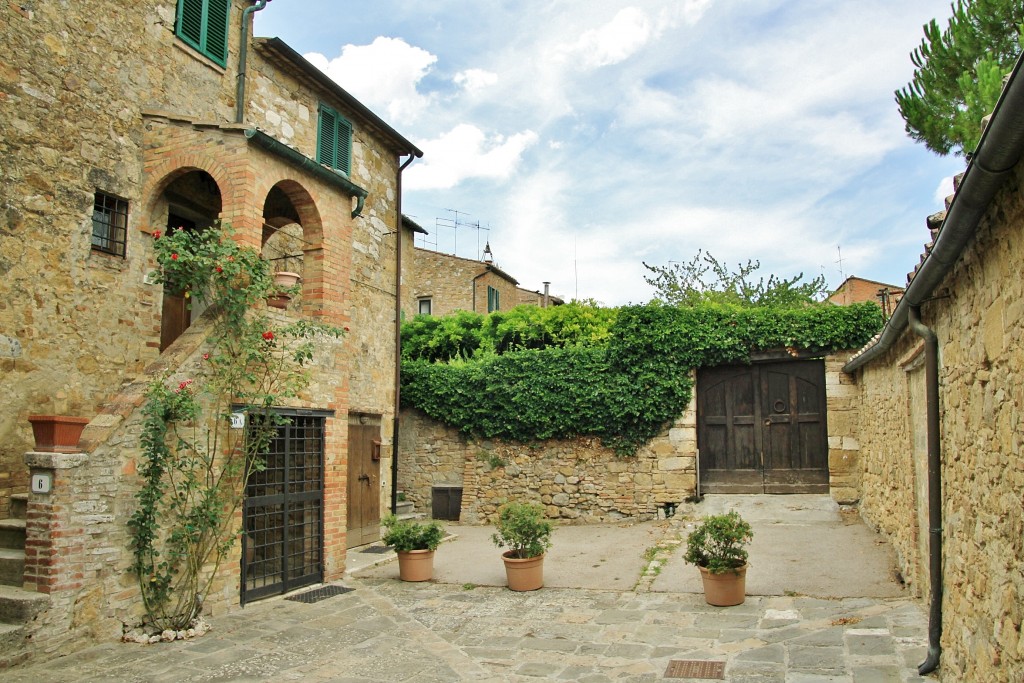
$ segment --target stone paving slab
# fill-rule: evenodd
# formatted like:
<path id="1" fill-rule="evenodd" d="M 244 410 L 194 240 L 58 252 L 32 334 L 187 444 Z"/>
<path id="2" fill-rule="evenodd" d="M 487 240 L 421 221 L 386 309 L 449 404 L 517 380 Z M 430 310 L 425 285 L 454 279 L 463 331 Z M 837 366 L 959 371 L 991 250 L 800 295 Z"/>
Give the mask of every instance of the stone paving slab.
<path id="1" fill-rule="evenodd" d="M 549 588 L 521 594 L 495 587 L 464 587 L 437 583 L 410 584 L 387 578 L 346 580 L 354 591 L 313 604 L 271 599 L 245 607 L 242 613 L 211 619 L 213 631 L 194 641 L 147 645 L 106 643 L 77 654 L 3 672 L 4 683 L 111 681 L 142 683 L 169 681 L 253 682 L 257 681 L 368 682 L 440 681 L 661 681 L 664 674 L 672 659 L 708 659 L 726 662 L 726 680 L 746 683 L 842 681 L 852 683 L 925 681 L 915 672 L 926 651 L 926 616 L 910 599 L 821 599 L 795 596 L 751 597 L 735 608 L 712 608 L 698 595 Z M 894 636 L 906 628 L 916 636 Z"/>

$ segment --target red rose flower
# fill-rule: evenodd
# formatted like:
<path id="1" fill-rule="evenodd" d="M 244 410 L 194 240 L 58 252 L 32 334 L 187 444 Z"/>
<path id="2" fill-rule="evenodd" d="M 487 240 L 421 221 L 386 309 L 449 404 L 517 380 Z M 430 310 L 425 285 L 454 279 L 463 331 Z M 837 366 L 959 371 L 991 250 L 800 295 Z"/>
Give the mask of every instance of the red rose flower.
<path id="1" fill-rule="evenodd" d="M 178 261 L 179 255 L 176 253 L 172 253 L 171 255 L 171 259 L 176 261 L 177 259 Z"/>
<path id="2" fill-rule="evenodd" d="M 267 331 L 262 334 L 263 339 L 267 341 L 271 341 L 274 339 L 274 335 L 272 331 Z"/>
<path id="3" fill-rule="evenodd" d="M 153 231 L 152 235 L 154 239 L 158 239 L 161 237 L 161 233 L 162 234 L 160 230 L 157 230 Z"/>
<path id="4" fill-rule="evenodd" d="M 223 272 L 223 268 L 222 267 L 218 265 L 215 269 L 217 273 L 221 273 Z"/>
<path id="5" fill-rule="evenodd" d="M 204 353 L 202 357 L 204 361 L 207 360 L 209 360 L 210 356 L 210 354 L 208 353 Z"/>

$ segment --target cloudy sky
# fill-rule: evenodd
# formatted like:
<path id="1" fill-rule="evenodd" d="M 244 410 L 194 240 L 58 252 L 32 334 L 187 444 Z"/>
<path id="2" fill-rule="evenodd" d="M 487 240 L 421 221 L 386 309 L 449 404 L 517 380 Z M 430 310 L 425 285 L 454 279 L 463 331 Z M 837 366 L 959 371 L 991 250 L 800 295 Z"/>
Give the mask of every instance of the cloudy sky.
<path id="1" fill-rule="evenodd" d="M 381 0 L 360 4 L 335 0 L 275 0 L 255 16 L 256 35 L 281 37 L 426 153 L 405 171 L 403 210 L 431 233 L 423 246 L 476 259 L 488 239 L 498 265 L 533 290 L 550 280 L 552 292 L 568 298 L 593 298 L 608 305 L 644 302 L 653 296 L 643 265 L 688 261 L 701 248 L 731 265 L 757 258 L 765 274 L 825 276 L 831 288 L 851 274 L 902 286 L 928 238 L 925 217 L 941 208 L 953 174 L 964 169 L 962 159 L 938 157 L 907 138 L 892 95 L 913 75 L 909 52 L 921 42 L 923 24 L 936 17 L 944 27 L 950 11 L 949 0 Z"/>

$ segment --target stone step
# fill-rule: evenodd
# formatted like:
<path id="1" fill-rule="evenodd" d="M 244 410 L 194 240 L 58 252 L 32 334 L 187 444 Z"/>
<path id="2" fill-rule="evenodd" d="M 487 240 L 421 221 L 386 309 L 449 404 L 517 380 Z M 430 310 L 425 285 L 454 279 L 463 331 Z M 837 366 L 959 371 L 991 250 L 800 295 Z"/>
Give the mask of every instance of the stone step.
<path id="1" fill-rule="evenodd" d="M 20 587 L 23 583 L 24 568 L 25 562 L 25 554 L 24 550 L 4 548 L 0 548 L 0 584 L 16 586 Z"/>
<path id="2" fill-rule="evenodd" d="M 0 670 L 11 666 L 26 658 L 27 654 L 24 647 L 27 634 L 27 629 L 24 624 L 14 624 L 0 623 Z"/>
<path id="3" fill-rule="evenodd" d="M 17 549 L 24 550 L 26 534 L 26 519 L 0 519 L 0 548 Z"/>
<path id="4" fill-rule="evenodd" d="M 6 623 L 23 624 L 27 623 L 33 619 L 49 605 L 49 595 L 25 590 L 19 587 L 4 585 L 0 585 L 0 622 Z"/>
<path id="5" fill-rule="evenodd" d="M 396 514 L 400 517 L 404 514 L 411 514 L 414 509 L 414 503 L 411 501 L 398 501 L 396 504 Z"/>
<path id="6" fill-rule="evenodd" d="M 18 519 L 26 519 L 27 515 L 28 493 L 21 493 L 19 494 L 13 494 L 9 497 L 10 505 L 10 517 Z"/>

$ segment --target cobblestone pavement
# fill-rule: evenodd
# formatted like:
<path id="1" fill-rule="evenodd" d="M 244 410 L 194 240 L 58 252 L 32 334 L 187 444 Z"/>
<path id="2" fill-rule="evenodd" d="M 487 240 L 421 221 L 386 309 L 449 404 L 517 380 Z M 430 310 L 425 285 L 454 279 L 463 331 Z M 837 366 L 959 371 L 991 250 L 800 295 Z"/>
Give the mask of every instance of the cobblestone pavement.
<path id="1" fill-rule="evenodd" d="M 916 666 L 925 656 L 926 618 L 910 599 L 820 599 L 796 596 L 748 597 L 743 606 L 714 608 L 694 594 L 544 588 L 533 593 L 514 593 L 504 588 L 410 583 L 377 578 L 345 580 L 353 591 L 311 604 L 277 598 L 250 605 L 241 611 L 212 619 L 213 632 L 193 641 L 146 645 L 109 643 L 69 656 L 3 672 L 4 683 L 32 683 L 102 681 L 162 682 L 181 681 L 310 681 L 315 682 L 386 681 L 446 682 L 451 681 L 647 681 L 695 679 L 664 678 L 671 660 L 709 660 L 726 662 L 725 680 L 748 683 L 834 681 L 861 683 L 926 680 L 916 675 Z"/>

